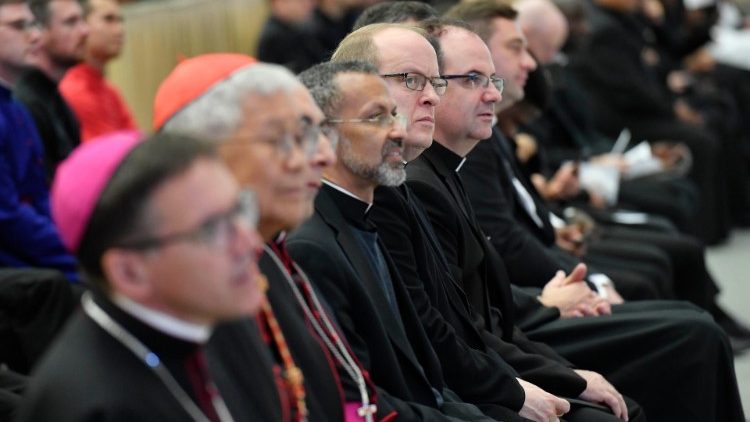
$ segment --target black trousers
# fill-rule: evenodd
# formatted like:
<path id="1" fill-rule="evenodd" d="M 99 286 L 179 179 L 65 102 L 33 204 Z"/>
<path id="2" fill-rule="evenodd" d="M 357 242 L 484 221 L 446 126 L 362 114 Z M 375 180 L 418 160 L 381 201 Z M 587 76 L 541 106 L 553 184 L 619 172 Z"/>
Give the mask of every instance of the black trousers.
<path id="1" fill-rule="evenodd" d="M 732 352 L 727 337 L 707 313 L 686 302 L 644 301 L 615 306 L 611 316 L 559 320 L 540 326 L 526 333 L 531 339 L 546 343 L 577 366 L 601 373 L 622 393 L 637 401 L 650 419 L 655 421 L 708 422 L 745 422 L 735 375 Z"/>
<path id="2" fill-rule="evenodd" d="M 0 345 L 0 363 L 21 374 L 28 374 L 77 306 L 77 302 L 70 283 L 60 272 L 53 270 L 26 268 L 21 269 L 2 268 L 0 272 Z"/>
<path id="3" fill-rule="evenodd" d="M 644 119 L 629 125 L 635 139 L 647 139 L 651 141 L 665 140 L 669 141 L 682 142 L 691 150 L 693 158 L 693 166 L 689 174 L 690 179 L 694 182 L 699 192 L 699 205 L 694 224 L 695 232 L 690 234 L 696 235 L 702 240 L 711 244 L 719 242 L 727 236 L 731 223 L 729 201 L 728 183 L 735 173 L 735 165 L 727 165 L 734 161 L 719 140 L 706 130 L 674 120 L 654 119 Z"/>
<path id="4" fill-rule="evenodd" d="M 28 380 L 27 377 L 5 369 L 0 369 L 0 420 L 5 421 L 13 421 L 15 416 Z"/>
<path id="5" fill-rule="evenodd" d="M 563 416 L 560 420 L 568 422 L 621 422 L 623 421 L 610 413 L 603 412 L 603 411 L 587 407 L 580 407 L 572 406 L 571 411 Z M 634 422 L 645 422 L 647 418 L 642 409 L 636 402 L 625 396 L 625 401 L 628 408 L 629 421 Z"/>
<path id="6" fill-rule="evenodd" d="M 712 310 L 719 288 L 707 268 L 705 260 L 705 249 L 702 243 L 694 237 L 680 234 L 669 234 L 651 231 L 621 227 L 609 227 L 602 233 L 602 237 L 613 242 L 637 242 L 659 249 L 668 257 L 673 273 L 673 289 L 670 295 L 661 296 L 661 298 L 669 299 L 673 298 L 689 301 L 706 310 Z"/>

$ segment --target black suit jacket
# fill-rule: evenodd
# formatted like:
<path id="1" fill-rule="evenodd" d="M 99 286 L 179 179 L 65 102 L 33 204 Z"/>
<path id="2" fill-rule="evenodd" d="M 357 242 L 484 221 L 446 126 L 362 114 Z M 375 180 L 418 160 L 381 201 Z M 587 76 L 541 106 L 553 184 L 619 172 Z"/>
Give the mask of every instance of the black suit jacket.
<path id="1" fill-rule="evenodd" d="M 585 388 L 585 381 L 568 368 L 571 364 L 545 345 L 530 341 L 514 325 L 516 311 L 514 301 L 518 303 L 520 311 L 537 320 L 539 325 L 555 320 L 560 316 L 558 310 L 544 307 L 532 296 L 518 290 L 512 291 L 503 261 L 494 250 L 479 227 L 461 185 L 450 179 L 456 177 L 454 164 L 459 165 L 462 159 L 435 142 L 429 149 L 407 166 L 407 183 L 424 206 L 451 269 L 451 276 L 460 281 L 464 290 L 485 291 L 490 292 L 489 300 L 468 295 L 469 301 L 475 311 L 484 308 L 484 313 L 489 315 L 482 338 L 490 347 L 494 349 L 526 379 L 562 396 L 577 397 Z"/>
<path id="2" fill-rule="evenodd" d="M 645 27 L 633 16 L 594 6 L 590 15 L 591 32 L 579 49 L 571 58 L 571 69 L 577 76 L 590 95 L 592 102 L 592 109 L 599 129 L 608 134 L 615 135 L 624 127 L 631 126 L 633 121 L 647 121 L 657 119 L 673 120 L 672 101 L 668 95 L 664 84 L 659 78 L 658 69 L 648 64 L 644 59 L 647 51 L 656 52 L 647 42 L 644 36 Z"/>
<path id="3" fill-rule="evenodd" d="M 351 347 L 379 389 L 378 418 L 386 417 L 393 411 L 406 420 L 452 420 L 439 410 L 433 388 L 439 391 L 444 387 L 441 366 L 420 324 L 419 320 L 400 279 L 383 247 L 384 254 L 389 266 L 401 321 L 393 314 L 368 257 L 361 247 L 349 223 L 339 209 L 334 199 L 338 192 L 325 185 L 316 198 L 314 215 L 288 237 L 287 246 L 293 258 L 303 268 L 317 288 L 326 299 Z"/>
<path id="4" fill-rule="evenodd" d="M 44 145 L 44 159 L 48 177 L 50 181 L 54 176 L 57 165 L 68 156 L 73 149 L 80 144 L 80 130 L 77 118 L 59 92 L 57 84 L 41 71 L 35 68 L 30 68 L 21 75 L 14 88 L 14 96 L 28 108 Z"/>
<path id="5" fill-rule="evenodd" d="M 501 256 L 506 266 L 511 280 L 520 285 L 541 287 L 554 276 L 559 269 L 570 271 L 577 261 L 571 258 L 566 262 L 560 262 L 560 255 L 554 255 L 547 249 L 554 246 L 555 234 L 548 217 L 549 211 L 534 189 L 507 158 L 508 149 L 507 140 L 495 127 L 490 138 L 482 141 L 469 153 L 461 171 L 461 177 L 481 227 L 488 236 L 492 245 Z M 534 201 L 537 211 L 537 215 L 543 224 L 540 228 L 519 202 L 512 181 L 513 176 L 524 185 Z"/>

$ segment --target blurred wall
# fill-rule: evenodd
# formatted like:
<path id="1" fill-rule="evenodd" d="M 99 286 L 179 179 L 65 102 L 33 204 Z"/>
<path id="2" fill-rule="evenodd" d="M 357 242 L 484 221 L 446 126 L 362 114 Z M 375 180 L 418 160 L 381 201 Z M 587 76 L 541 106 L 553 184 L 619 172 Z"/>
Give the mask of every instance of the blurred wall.
<path id="1" fill-rule="evenodd" d="M 208 52 L 236 52 L 254 55 L 259 34 L 268 13 L 266 0 L 163 0 L 123 4 L 126 30 L 125 48 L 120 58 L 110 63 L 107 69 L 107 76 L 121 90 L 141 129 L 151 130 L 152 101 L 158 85 L 176 64 L 180 57 L 189 57 Z"/>

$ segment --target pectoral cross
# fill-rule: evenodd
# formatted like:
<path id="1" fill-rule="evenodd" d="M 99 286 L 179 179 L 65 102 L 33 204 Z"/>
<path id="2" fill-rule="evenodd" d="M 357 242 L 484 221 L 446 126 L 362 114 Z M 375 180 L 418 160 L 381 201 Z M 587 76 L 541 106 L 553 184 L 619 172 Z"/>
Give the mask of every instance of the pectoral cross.
<path id="1" fill-rule="evenodd" d="M 373 416 L 377 411 L 377 406 L 374 404 L 364 404 L 363 406 L 357 409 L 358 416 L 363 417 L 366 422 L 373 422 Z"/>

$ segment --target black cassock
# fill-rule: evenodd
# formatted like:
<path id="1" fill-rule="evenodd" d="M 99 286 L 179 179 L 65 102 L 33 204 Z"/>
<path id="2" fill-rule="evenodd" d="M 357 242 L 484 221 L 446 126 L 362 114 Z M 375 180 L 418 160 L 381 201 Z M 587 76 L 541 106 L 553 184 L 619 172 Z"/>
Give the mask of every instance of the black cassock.
<path id="1" fill-rule="evenodd" d="M 615 306 L 611 316 L 570 319 L 540 320 L 539 324 L 525 331 L 531 340 L 546 343 L 575 365 L 601 373 L 623 393 L 637 400 L 652 420 L 709 421 L 743 421 L 742 413 L 728 340 L 708 314 L 686 303 L 661 301 L 646 301 Z M 517 313 L 532 314 L 540 312 L 541 304 L 516 290 L 511 302 L 507 295 L 510 284 L 503 262 L 489 243 L 479 227 L 457 171 L 463 159 L 436 142 L 407 167 L 407 183 L 423 204 L 441 242 L 446 257 L 476 310 L 485 314 L 493 314 L 493 308 L 501 312 L 502 319 L 490 320 L 487 329 L 507 340 L 513 339 L 513 324 Z"/>
<path id="2" fill-rule="evenodd" d="M 19 414 L 19 421 L 39 422 L 48 421 L 188 421 L 193 419 L 162 381 L 146 363 L 83 312 L 79 311 L 72 318 L 34 373 Z M 172 376 L 194 402 L 198 403 L 185 362 L 199 349 L 199 345 L 172 337 L 145 324 L 129 315 L 103 296 L 98 296 L 93 300 L 106 314 L 157 355 Z M 241 391 L 236 379 L 250 376 L 257 387 L 253 392 L 254 401 L 274 407 L 274 400 L 278 403 L 274 379 L 263 378 L 267 364 L 261 360 L 248 360 L 244 372 L 229 375 L 221 366 L 217 367 L 211 356 L 208 363 L 210 376 L 214 382 L 233 419 L 237 421 L 279 420 L 259 407 L 247 404 L 247 392 Z"/>

